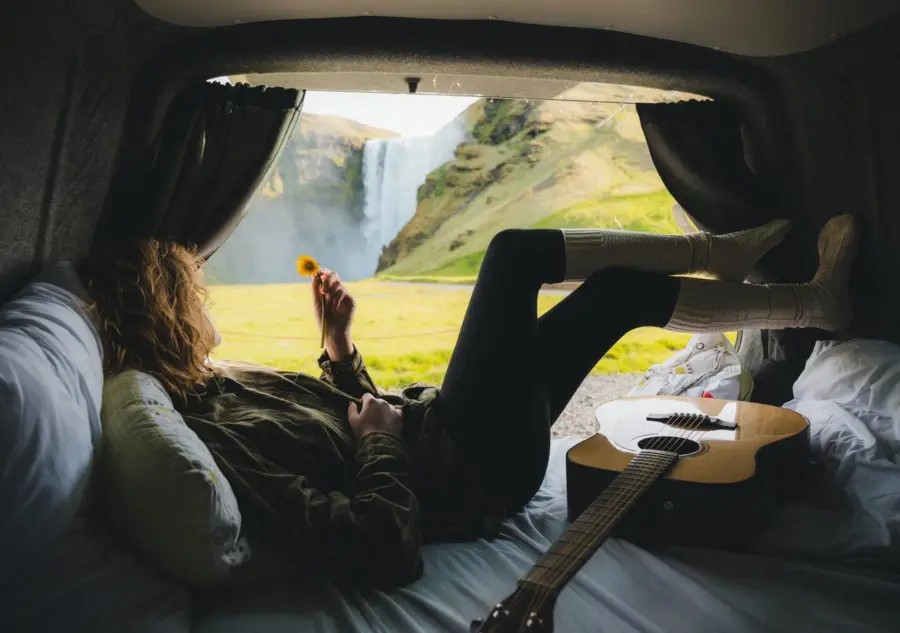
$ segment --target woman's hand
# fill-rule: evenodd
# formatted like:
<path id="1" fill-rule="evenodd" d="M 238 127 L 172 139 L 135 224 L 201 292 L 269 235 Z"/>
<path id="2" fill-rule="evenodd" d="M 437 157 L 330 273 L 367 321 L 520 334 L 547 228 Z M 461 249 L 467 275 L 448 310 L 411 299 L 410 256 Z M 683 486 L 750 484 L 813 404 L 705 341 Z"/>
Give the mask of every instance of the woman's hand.
<path id="1" fill-rule="evenodd" d="M 384 400 L 379 399 L 369 394 L 363 394 L 361 408 L 357 408 L 357 404 L 350 402 L 348 416 L 350 425 L 357 439 L 360 439 L 369 433 L 378 432 L 390 433 L 397 436 L 402 436 L 403 424 L 403 417 L 399 408 Z"/>
<path id="2" fill-rule="evenodd" d="M 323 296 L 326 325 L 325 342 L 325 348 L 331 361 L 339 361 L 353 354 L 354 348 L 350 334 L 351 324 L 355 309 L 355 301 L 341 281 L 337 273 L 326 269 L 321 269 L 319 275 L 315 276 L 312 281 L 313 304 L 318 325 L 322 327 Z"/>

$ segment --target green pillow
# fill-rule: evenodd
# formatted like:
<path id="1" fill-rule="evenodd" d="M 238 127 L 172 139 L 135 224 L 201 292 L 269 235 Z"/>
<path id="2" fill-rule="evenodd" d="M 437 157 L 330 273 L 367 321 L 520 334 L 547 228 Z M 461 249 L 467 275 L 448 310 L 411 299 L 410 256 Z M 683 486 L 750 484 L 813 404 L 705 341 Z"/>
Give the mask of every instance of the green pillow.
<path id="1" fill-rule="evenodd" d="M 156 379 L 139 371 L 127 371 L 105 379 L 102 405 L 103 445 L 100 461 L 105 510 L 113 523 L 139 552 L 166 572 L 192 587 L 208 586 L 225 580 L 232 568 L 245 562 L 250 555 L 246 542 L 240 535 L 241 515 L 232 489 L 207 448 L 173 407 L 171 399 Z"/>

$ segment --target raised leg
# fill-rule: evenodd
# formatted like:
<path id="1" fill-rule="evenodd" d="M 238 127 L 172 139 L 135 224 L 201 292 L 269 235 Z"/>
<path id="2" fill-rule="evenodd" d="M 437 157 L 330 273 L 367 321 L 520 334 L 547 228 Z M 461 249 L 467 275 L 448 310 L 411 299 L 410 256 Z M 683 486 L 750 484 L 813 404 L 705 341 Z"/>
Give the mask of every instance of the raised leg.
<path id="1" fill-rule="evenodd" d="M 549 454 L 549 426 L 593 365 L 622 334 L 640 325 L 664 325 L 671 314 L 678 288 L 678 280 L 666 276 L 620 269 L 608 269 L 596 274 L 539 321 L 537 317 L 537 296 L 542 284 L 562 280 L 565 262 L 565 244 L 559 231 L 511 230 L 498 233 L 487 250 L 446 376 L 441 395 L 441 411 L 450 432 L 474 464 L 497 501 L 513 511 L 528 501 L 541 483 Z"/>
<path id="2" fill-rule="evenodd" d="M 550 423 L 555 422 L 577 389 L 596 364 L 623 335 L 638 326 L 664 327 L 670 318 L 679 292 L 680 280 L 674 277 L 628 269 L 608 268 L 592 275 L 578 288 L 539 319 L 540 341 L 539 345 L 544 382 L 548 385 Z"/>

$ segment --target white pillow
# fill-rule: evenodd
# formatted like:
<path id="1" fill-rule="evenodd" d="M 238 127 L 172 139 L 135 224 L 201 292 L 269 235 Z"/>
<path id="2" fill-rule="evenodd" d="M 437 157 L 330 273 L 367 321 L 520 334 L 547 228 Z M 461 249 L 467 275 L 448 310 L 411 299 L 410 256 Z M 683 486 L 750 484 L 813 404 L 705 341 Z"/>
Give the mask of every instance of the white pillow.
<path id="1" fill-rule="evenodd" d="M 821 341 L 817 343 L 802 373 L 794 384 L 794 399 L 783 406 L 803 414 L 810 421 L 810 442 L 813 456 L 828 467 L 830 479 L 845 496 L 849 509 L 842 507 L 840 515 L 817 521 L 802 537 L 802 542 L 817 541 L 822 552 L 854 552 L 878 548 L 900 549 L 900 347 L 887 342 L 868 339 L 858 339 L 845 342 Z M 794 532 L 801 532 L 803 525 L 794 520 Z"/>
<path id="2" fill-rule="evenodd" d="M 75 294 L 49 282 L 34 282 L 0 310 L 0 427 L 0 544 L 0 584 L 34 554 L 63 533 L 83 504 L 95 451 L 101 439 L 100 409 L 103 378 L 100 340 L 96 329 L 83 309 L 84 304 Z"/>
<path id="3" fill-rule="evenodd" d="M 0 629 L 23 633 L 52 631 L 185 633 L 191 629 L 188 592 L 144 567 L 92 518 L 92 468 L 101 440 L 102 349 L 98 332 L 83 299 L 86 295 L 72 266 L 64 263 L 53 267 L 0 309 L 0 533 Z"/>
<path id="4" fill-rule="evenodd" d="M 847 342 L 821 341 L 817 343 L 803 371 L 794 384 L 794 399 L 784 406 L 795 409 L 817 406 L 837 406 L 853 420 L 841 420 L 815 410 L 810 414 L 812 450 L 823 458 L 840 463 L 841 468 L 882 461 L 896 465 L 900 473 L 900 347 L 891 343 L 868 339 L 856 339 Z M 900 485 L 896 491 L 900 500 Z M 838 476 L 846 474 L 839 469 Z"/>

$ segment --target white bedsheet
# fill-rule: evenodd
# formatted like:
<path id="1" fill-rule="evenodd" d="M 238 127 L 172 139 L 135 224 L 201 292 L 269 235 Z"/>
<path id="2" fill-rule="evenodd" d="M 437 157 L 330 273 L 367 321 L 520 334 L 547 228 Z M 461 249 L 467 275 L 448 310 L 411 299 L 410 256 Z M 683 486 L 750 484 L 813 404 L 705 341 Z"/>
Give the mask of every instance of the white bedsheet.
<path id="1" fill-rule="evenodd" d="M 900 577 L 881 573 L 845 570 L 759 557 L 696 549 L 674 548 L 654 553 L 615 539 L 608 541 L 560 596 L 556 611 L 556 631 L 563 633 L 599 632 L 608 633 L 677 633 L 767 631 L 835 633 L 900 631 Z M 543 486 L 525 512 L 505 523 L 501 537 L 491 542 L 433 545 L 425 548 L 426 576 L 412 586 L 388 593 L 366 590 L 341 593 L 327 584 L 311 588 L 284 586 L 221 593 L 211 604 L 197 606 L 201 613 L 196 630 L 200 633 L 394 633 L 467 632 L 470 619 L 484 616 L 492 605 L 510 593 L 516 581 L 565 528 L 565 452 L 576 440 L 554 441 L 550 465 Z"/>
<path id="2" fill-rule="evenodd" d="M 806 416 L 810 423 L 811 450 L 815 458 L 826 466 L 831 488 L 815 507 L 809 504 L 787 509 L 769 534 L 781 549 L 804 551 L 815 556 L 869 556 L 875 563 L 889 561 L 900 570 L 900 347 L 883 341 L 859 339 L 847 342 L 823 341 L 817 344 L 794 388 L 794 399 L 783 405 Z"/>

